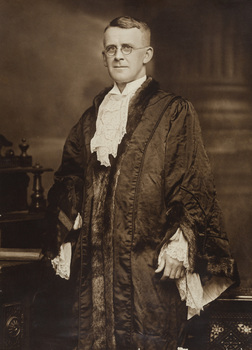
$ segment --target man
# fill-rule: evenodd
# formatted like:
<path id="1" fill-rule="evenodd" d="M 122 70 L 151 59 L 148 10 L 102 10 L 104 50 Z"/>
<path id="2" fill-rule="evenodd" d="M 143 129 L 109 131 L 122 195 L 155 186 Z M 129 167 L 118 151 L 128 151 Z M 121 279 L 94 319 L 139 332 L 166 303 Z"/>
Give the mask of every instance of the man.
<path id="1" fill-rule="evenodd" d="M 68 279 L 70 274 L 67 300 L 71 307 L 67 329 L 76 341 L 76 349 L 109 349 L 174 350 L 183 345 L 181 335 L 186 319 L 200 312 L 203 306 L 216 297 L 235 281 L 235 264 L 231 257 L 227 238 L 221 223 L 221 213 L 218 205 L 208 160 L 202 142 L 198 119 L 192 105 L 181 97 L 160 90 L 158 83 L 150 77 L 146 77 L 146 65 L 153 57 L 153 50 L 150 44 L 150 30 L 146 24 L 130 17 L 120 17 L 113 20 L 105 30 L 103 60 L 115 87 L 103 90 L 94 100 L 93 106 L 88 109 L 71 131 L 65 143 L 62 163 L 55 175 L 55 183 L 49 193 L 48 219 L 49 225 L 44 252 L 51 260 L 57 274 Z"/>

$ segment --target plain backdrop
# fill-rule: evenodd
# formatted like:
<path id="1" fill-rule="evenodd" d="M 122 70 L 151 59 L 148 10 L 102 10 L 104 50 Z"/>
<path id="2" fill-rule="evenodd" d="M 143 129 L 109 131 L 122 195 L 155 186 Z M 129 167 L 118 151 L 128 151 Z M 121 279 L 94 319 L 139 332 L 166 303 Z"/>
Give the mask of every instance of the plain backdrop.
<path id="1" fill-rule="evenodd" d="M 250 1 L 234 0 L 177 0 L 106 1 L 98 0 L 0 0 L 0 90 L 1 134 L 14 143 L 13 148 L 16 154 L 20 153 L 18 145 L 24 136 L 30 145 L 28 153 L 33 156 L 33 163 L 39 162 L 43 166 L 57 169 L 60 162 L 64 141 L 70 129 L 78 120 L 86 108 L 90 106 L 95 95 L 111 82 L 102 61 L 102 39 L 103 31 L 108 22 L 115 17 L 128 14 L 141 18 L 149 23 L 153 31 L 154 61 L 149 65 L 148 72 L 156 78 L 164 89 L 180 94 L 192 101 L 198 112 L 207 151 L 209 155 L 216 181 L 216 187 L 223 211 L 233 253 L 238 262 L 243 288 L 252 288 L 252 237 L 251 230 L 252 186 L 251 165 L 252 145 L 251 66 L 252 42 L 252 5 Z M 43 175 L 43 184 L 46 194 L 53 181 L 53 173 Z"/>

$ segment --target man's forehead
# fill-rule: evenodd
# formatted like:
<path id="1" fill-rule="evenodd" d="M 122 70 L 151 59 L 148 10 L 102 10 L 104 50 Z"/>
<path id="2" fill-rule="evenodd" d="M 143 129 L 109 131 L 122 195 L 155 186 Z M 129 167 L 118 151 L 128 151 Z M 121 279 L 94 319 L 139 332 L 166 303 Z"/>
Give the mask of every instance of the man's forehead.
<path id="1" fill-rule="evenodd" d="M 109 27 L 104 34 L 104 44 L 105 46 L 113 44 L 116 44 L 121 43 L 119 44 L 127 43 L 138 44 L 142 43 L 144 35 L 143 34 L 141 30 L 137 28 L 129 28 L 129 29 L 117 27 Z"/>

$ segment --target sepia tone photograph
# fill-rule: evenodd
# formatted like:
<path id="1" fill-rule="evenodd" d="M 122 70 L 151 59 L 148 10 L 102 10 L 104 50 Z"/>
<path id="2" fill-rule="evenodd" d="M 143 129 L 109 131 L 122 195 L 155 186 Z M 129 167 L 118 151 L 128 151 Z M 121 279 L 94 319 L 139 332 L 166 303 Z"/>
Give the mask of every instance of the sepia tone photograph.
<path id="1" fill-rule="evenodd" d="M 252 68 L 252 2 L 248 0 L 106 0 L 0 0 L 0 98 L 1 118 L 0 141 L 0 350 L 252 350 Z"/>

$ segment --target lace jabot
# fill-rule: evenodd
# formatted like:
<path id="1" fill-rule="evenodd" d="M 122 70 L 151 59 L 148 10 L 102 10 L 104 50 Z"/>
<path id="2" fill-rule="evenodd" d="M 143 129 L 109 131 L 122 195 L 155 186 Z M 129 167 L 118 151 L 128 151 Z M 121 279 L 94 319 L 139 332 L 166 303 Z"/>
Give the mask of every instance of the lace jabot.
<path id="1" fill-rule="evenodd" d="M 116 157 L 117 155 L 118 146 L 121 142 L 123 137 L 126 133 L 126 128 L 128 116 L 128 108 L 130 100 L 137 90 L 146 79 L 146 75 L 144 77 L 127 84 L 122 94 L 115 83 L 112 89 L 105 97 L 99 108 L 96 124 L 96 131 L 90 145 L 92 153 L 96 151 L 98 161 L 100 161 L 101 165 L 110 166 L 109 155 Z"/>

